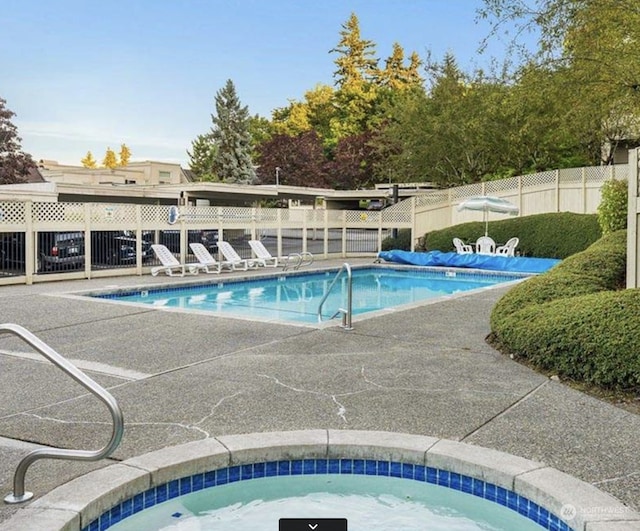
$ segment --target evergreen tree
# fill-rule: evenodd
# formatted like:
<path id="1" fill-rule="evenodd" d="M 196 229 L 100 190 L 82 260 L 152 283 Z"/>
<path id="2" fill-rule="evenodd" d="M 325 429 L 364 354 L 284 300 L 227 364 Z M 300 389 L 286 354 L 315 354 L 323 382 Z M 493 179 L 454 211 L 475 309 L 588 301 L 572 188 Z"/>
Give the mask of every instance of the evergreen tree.
<path id="1" fill-rule="evenodd" d="M 108 147 L 105 154 L 104 158 L 102 162 L 103 167 L 114 169 L 118 165 L 116 155 L 114 151 L 109 147 Z"/>
<path id="2" fill-rule="evenodd" d="M 16 114 L 5 107 L 6 101 L 0 97 L 0 184 L 9 184 L 23 182 L 31 169 L 35 168 L 35 164 L 30 155 L 21 151 L 21 139 L 17 133 L 17 127 L 9 120 Z"/>
<path id="3" fill-rule="evenodd" d="M 360 32 L 359 21 L 356 15 L 352 13 L 348 21 L 342 25 L 341 38 L 336 48 L 332 49 L 331 53 L 338 53 L 339 57 L 334 61 L 338 68 L 334 73 L 337 85 L 341 88 L 352 88 L 374 79 L 376 74 L 378 61 L 375 57 L 375 46 L 373 42 L 361 38 Z"/>
<path id="4" fill-rule="evenodd" d="M 217 92 L 215 98 L 216 114 L 212 116 L 213 126 L 211 130 L 211 135 L 217 146 L 217 152 L 214 162 L 213 168 L 218 177 L 224 182 L 247 184 L 254 183 L 256 176 L 255 171 L 251 158 L 252 149 L 249 128 L 249 122 L 250 118 L 247 106 L 242 107 L 233 83 L 229 78 L 224 87 Z"/>
<path id="5" fill-rule="evenodd" d="M 121 148 L 119 154 L 119 162 L 118 166 L 119 166 L 123 167 L 128 165 L 131 156 L 131 152 L 129 148 L 128 148 L 125 143 L 121 144 Z"/>
<path id="6" fill-rule="evenodd" d="M 192 147 L 191 151 L 187 150 L 190 162 L 189 161 L 190 169 L 199 181 L 213 181 L 217 180 L 213 168 L 217 153 L 217 147 L 212 138 L 212 134 L 200 134 L 192 142 Z"/>
<path id="7" fill-rule="evenodd" d="M 97 167 L 97 163 L 92 154 L 91 151 L 88 151 L 85 157 L 80 161 L 83 166 L 83 167 L 87 168 L 94 169 Z"/>

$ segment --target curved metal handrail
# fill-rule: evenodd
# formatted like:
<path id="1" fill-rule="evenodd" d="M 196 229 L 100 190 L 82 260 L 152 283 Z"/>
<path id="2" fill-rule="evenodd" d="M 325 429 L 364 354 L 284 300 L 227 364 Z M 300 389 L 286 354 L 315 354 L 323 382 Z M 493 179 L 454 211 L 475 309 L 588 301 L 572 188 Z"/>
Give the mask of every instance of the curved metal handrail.
<path id="1" fill-rule="evenodd" d="M 84 461 L 94 461 L 109 456 L 118 446 L 122 438 L 124 427 L 124 421 L 122 412 L 114 397 L 105 389 L 29 331 L 17 324 L 6 323 L 0 325 L 0 334 L 9 333 L 18 336 L 75 380 L 105 403 L 111 414 L 113 421 L 112 434 L 110 440 L 104 448 L 96 451 L 92 451 L 42 448 L 34 450 L 28 454 L 19 462 L 14 475 L 14 484 L 13 493 L 8 495 L 4 499 L 5 503 L 12 504 L 21 503 L 27 501 L 33 497 L 33 493 L 24 491 L 25 474 L 28 468 L 36 460 L 45 458 L 58 459 L 66 459 Z"/>
<path id="2" fill-rule="evenodd" d="M 318 322 L 322 322 L 322 308 L 332 289 L 341 275 L 343 271 L 346 271 L 347 277 L 347 309 L 340 308 L 329 318 L 332 319 L 341 314 L 342 316 L 342 327 L 346 330 L 353 330 L 352 323 L 352 273 L 350 265 L 348 263 L 344 263 L 327 289 L 319 304 L 317 312 Z"/>

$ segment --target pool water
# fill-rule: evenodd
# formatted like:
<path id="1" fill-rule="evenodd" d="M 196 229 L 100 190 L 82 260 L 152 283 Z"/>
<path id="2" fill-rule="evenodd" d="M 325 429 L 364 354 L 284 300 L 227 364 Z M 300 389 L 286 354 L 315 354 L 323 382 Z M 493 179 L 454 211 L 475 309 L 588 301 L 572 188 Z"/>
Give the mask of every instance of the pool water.
<path id="1" fill-rule="evenodd" d="M 321 475 L 254 479 L 202 490 L 167 501 L 129 517 L 109 528 L 116 531 L 163 530 L 188 531 L 202 530 L 231 531 L 277 531 L 279 518 L 347 518 L 349 531 L 438 531 L 442 530 L 469 531 L 485 530 L 500 531 L 538 531 L 542 528 L 529 519 L 506 507 L 473 495 L 434 485 L 399 478 L 319 474 Z"/>
<path id="2" fill-rule="evenodd" d="M 336 271 L 311 274 L 280 276 L 257 280 L 219 282 L 157 290 L 141 290 L 123 294 L 95 295 L 111 300 L 150 305 L 157 308 L 176 308 L 211 312 L 221 315 L 252 319 L 284 321 L 306 323 L 318 323 L 317 314 L 319 303 L 335 277 Z M 407 270 L 384 268 L 353 269 L 352 315 L 396 308 L 431 299 L 491 286 L 519 278 L 506 275 L 487 275 L 466 273 Z M 323 320 L 332 317 L 339 308 L 346 308 L 347 276 L 342 274 L 323 306 Z"/>

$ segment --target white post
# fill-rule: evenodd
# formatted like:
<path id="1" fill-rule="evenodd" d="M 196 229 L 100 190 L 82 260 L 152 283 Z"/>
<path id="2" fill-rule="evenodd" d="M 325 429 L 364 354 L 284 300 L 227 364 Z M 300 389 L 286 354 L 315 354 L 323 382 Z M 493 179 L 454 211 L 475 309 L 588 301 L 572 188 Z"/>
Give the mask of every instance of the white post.
<path id="1" fill-rule="evenodd" d="M 638 195 L 638 185 L 640 158 L 640 149 L 637 148 L 629 151 L 629 168 L 628 191 L 628 216 L 627 239 L 627 273 L 626 288 L 635 288 L 639 287 L 638 278 L 639 280 L 640 248 L 638 239 L 639 235 L 638 227 L 640 222 Z"/>

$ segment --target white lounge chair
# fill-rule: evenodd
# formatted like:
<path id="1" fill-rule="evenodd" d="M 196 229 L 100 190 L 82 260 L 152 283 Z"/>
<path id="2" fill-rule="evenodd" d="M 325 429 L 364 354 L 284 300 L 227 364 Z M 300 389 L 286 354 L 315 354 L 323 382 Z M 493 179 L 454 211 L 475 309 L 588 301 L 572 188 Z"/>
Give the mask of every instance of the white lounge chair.
<path id="1" fill-rule="evenodd" d="M 490 255 L 494 255 L 496 250 L 496 246 L 495 241 L 490 237 L 486 236 L 482 236 L 477 239 L 475 247 L 476 254 Z"/>
<path id="2" fill-rule="evenodd" d="M 513 237 L 508 240 L 504 245 L 497 247 L 496 251 L 496 255 L 508 256 L 515 257 L 515 249 L 519 242 L 519 238 Z"/>
<path id="3" fill-rule="evenodd" d="M 210 253 L 204 245 L 200 243 L 190 243 L 189 246 L 198 261 L 198 267 L 207 273 L 214 273 L 219 274 L 224 269 L 231 269 L 231 264 L 221 261 L 216 260 Z"/>
<path id="4" fill-rule="evenodd" d="M 184 276 L 187 268 L 191 274 L 197 274 L 199 269 L 197 265 L 190 265 L 181 264 L 166 246 L 161 244 L 154 244 L 150 246 L 158 259 L 163 265 L 152 267 L 151 272 L 151 276 L 156 276 L 159 272 L 164 271 L 169 276 L 174 276 L 174 270 L 179 270 L 179 276 Z"/>
<path id="5" fill-rule="evenodd" d="M 453 243 L 455 247 L 458 254 L 471 254 L 473 253 L 473 249 L 471 245 L 467 244 L 464 243 L 461 239 L 457 238 L 453 238 Z"/>
<path id="6" fill-rule="evenodd" d="M 309 252 L 297 253 L 292 253 L 285 257 L 274 257 L 268 250 L 260 240 L 249 240 L 249 244 L 251 247 L 253 252 L 260 261 L 260 265 L 267 267 L 275 267 L 282 266 L 284 271 L 289 268 L 296 269 L 302 266 L 311 265 L 314 259 L 313 254 Z"/>
<path id="7" fill-rule="evenodd" d="M 260 265 L 265 266 L 264 261 L 259 259 L 242 259 L 230 243 L 225 241 L 218 241 L 217 245 L 225 260 L 233 270 L 246 270 L 251 267 L 257 267 Z"/>

